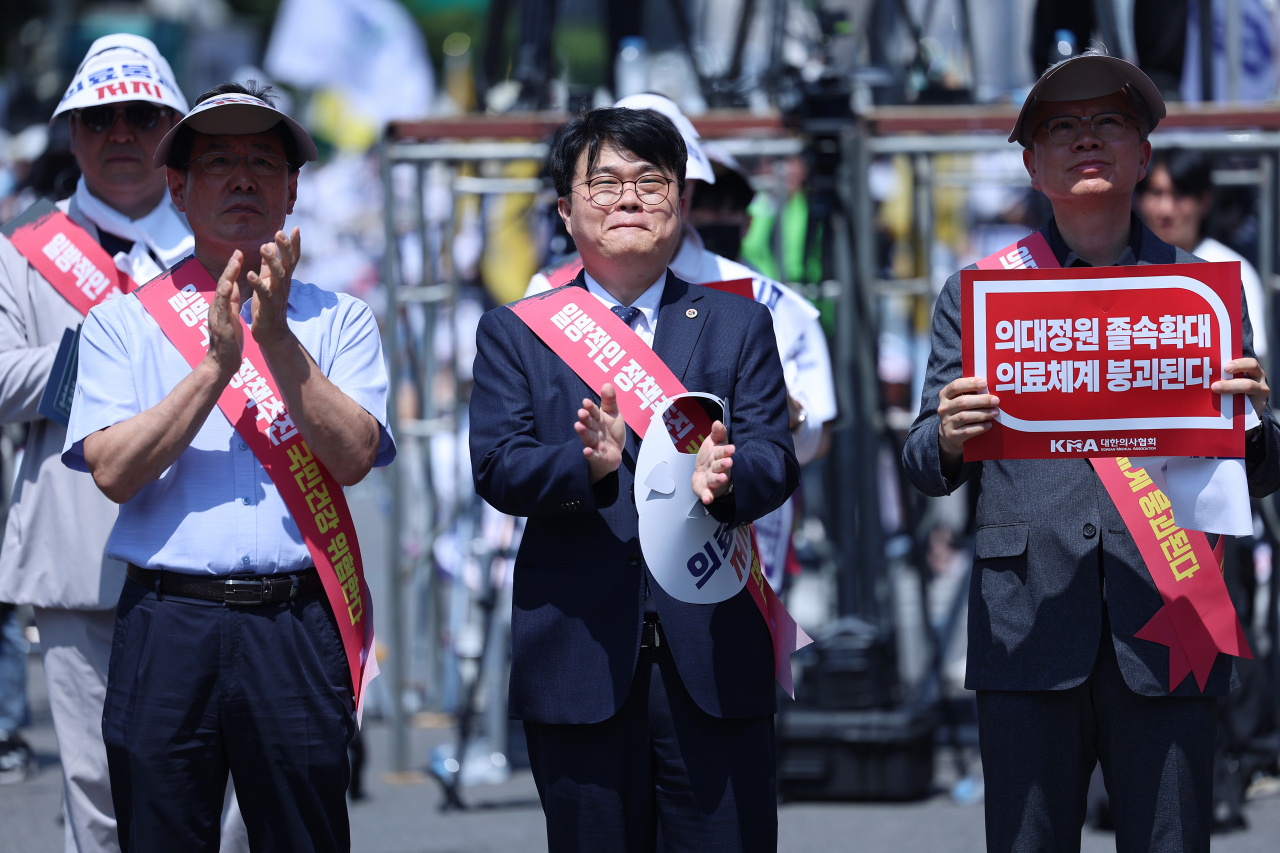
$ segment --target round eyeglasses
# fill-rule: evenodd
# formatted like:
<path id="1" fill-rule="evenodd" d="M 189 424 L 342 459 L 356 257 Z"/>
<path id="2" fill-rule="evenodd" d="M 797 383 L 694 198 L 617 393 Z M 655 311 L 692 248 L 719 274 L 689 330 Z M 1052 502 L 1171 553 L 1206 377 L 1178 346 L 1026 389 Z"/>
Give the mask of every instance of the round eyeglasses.
<path id="1" fill-rule="evenodd" d="M 283 158 L 275 154 L 257 153 L 245 156 L 238 156 L 222 153 L 211 153 L 192 160 L 185 164 L 200 163 L 206 173 L 223 176 L 231 174 L 240 160 L 245 160 L 251 173 L 258 176 L 271 176 L 278 175 L 287 163 Z"/>
<path id="2" fill-rule="evenodd" d="M 590 199 L 595 203 L 601 205 L 612 205 L 620 200 L 628 183 L 632 185 L 640 202 L 644 204 L 658 204 L 666 200 L 672 180 L 657 174 L 645 174 L 633 181 L 624 181 L 612 176 L 601 176 L 574 186 L 587 186 Z"/>
<path id="3" fill-rule="evenodd" d="M 1089 122 L 1093 134 L 1102 140 L 1112 141 L 1118 139 L 1124 134 L 1128 120 L 1134 118 L 1126 113 L 1116 112 L 1106 112 L 1087 117 L 1067 116 L 1056 116 L 1041 122 L 1053 142 L 1062 144 L 1074 142 L 1079 135 L 1085 121 Z"/>
<path id="4" fill-rule="evenodd" d="M 169 109 L 147 102 L 128 102 L 123 107 L 123 112 L 126 123 L 136 130 L 151 130 L 156 127 L 161 117 Z M 77 115 L 80 122 L 89 132 L 101 133 L 114 126 L 121 111 L 118 105 L 99 105 L 78 110 Z"/>

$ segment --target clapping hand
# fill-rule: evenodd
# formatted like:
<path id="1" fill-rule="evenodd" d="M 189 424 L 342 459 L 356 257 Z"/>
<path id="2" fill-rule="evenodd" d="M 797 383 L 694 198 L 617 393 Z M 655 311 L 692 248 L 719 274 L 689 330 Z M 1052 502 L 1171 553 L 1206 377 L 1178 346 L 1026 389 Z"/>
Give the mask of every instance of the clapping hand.
<path id="1" fill-rule="evenodd" d="M 239 277 L 243 259 L 242 252 L 235 250 L 218 281 L 208 316 L 209 344 L 207 358 L 212 360 L 220 376 L 228 379 L 240 369 L 244 331 L 240 316 L 240 295 L 237 281 Z"/>
<path id="2" fill-rule="evenodd" d="M 735 446 L 727 443 L 727 430 L 723 422 L 718 420 L 713 423 L 710 436 L 704 440 L 697 454 L 692 482 L 693 491 L 704 505 L 709 505 L 716 499 L 727 493 L 731 485 L 732 473 L 732 457 L 735 451 Z"/>
<path id="3" fill-rule="evenodd" d="M 591 484 L 595 483 L 619 468 L 626 441 L 626 425 L 619 411 L 616 392 L 612 384 L 606 382 L 601 389 L 601 405 L 597 406 L 591 399 L 584 399 L 574 428 L 583 444 L 583 454 L 589 463 Z"/>
<path id="4" fill-rule="evenodd" d="M 288 238 L 283 231 L 277 232 L 273 243 L 263 244 L 260 249 L 261 265 L 259 272 L 249 271 L 246 278 L 254 290 L 255 297 L 252 307 L 252 331 L 255 341 L 264 346 L 284 340 L 290 334 L 287 323 L 287 308 L 292 276 L 300 259 L 300 231 L 296 226 Z"/>

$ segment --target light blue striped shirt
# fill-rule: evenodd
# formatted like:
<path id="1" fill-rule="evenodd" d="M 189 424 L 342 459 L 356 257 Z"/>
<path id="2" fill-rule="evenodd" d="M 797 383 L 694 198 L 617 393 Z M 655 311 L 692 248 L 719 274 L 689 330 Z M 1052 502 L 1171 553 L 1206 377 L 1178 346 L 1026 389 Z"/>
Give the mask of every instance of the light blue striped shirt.
<path id="1" fill-rule="evenodd" d="M 186 450 L 171 467 L 122 506 L 106 549 L 107 556 L 142 566 L 192 574 L 273 573 L 295 571 L 313 564 L 298 528 L 268 474 L 216 405 Z M 192 369 L 135 297 L 127 296 L 96 306 L 85 320 L 79 350 L 79 374 L 62 459 L 69 468 L 86 471 L 82 440 L 89 434 L 121 422 L 157 405 Z M 376 319 L 366 304 L 350 296 L 293 281 L 287 310 L 289 326 L 329 380 L 376 418 L 382 429 L 376 466 L 388 465 L 397 453 L 386 421 L 387 378 Z M 252 301 L 243 306 L 241 315 L 250 322 Z"/>

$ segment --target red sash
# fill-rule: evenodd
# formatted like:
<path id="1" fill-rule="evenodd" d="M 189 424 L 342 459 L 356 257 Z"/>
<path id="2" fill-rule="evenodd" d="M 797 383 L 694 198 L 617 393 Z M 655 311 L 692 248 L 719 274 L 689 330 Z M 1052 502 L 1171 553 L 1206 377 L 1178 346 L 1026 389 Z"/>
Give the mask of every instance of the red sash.
<path id="1" fill-rule="evenodd" d="M 598 395 L 605 382 L 613 383 L 618 392 L 619 411 L 627 425 L 643 440 L 653 414 L 670 408 L 670 397 L 686 393 L 684 386 L 649 346 L 625 323 L 583 288 L 560 287 L 507 306 Z M 750 576 L 746 586 L 768 626 L 773 643 L 776 679 L 794 699 L 790 655 L 812 641 L 791 617 L 763 575 L 753 529 Z M 695 452 L 702 441 L 688 440 L 688 420 L 693 422 L 694 434 L 709 435 L 710 423 L 697 405 L 682 406 L 664 421 L 669 433 L 685 452 Z"/>
<path id="2" fill-rule="evenodd" d="M 732 293 L 754 301 L 753 281 L 750 277 L 741 279 L 727 280 L 703 283 L 700 285 L 725 292 Z"/>
<path id="3" fill-rule="evenodd" d="M 1202 693 L 1218 652 L 1253 659 L 1222 576 L 1220 562 L 1204 533 L 1176 527 L 1167 496 L 1156 487 L 1145 470 L 1132 468 L 1129 458 L 1098 457 L 1089 459 L 1124 521 L 1165 604 L 1134 637 L 1169 646 L 1169 692 L 1173 692 L 1190 672 Z M 976 263 L 981 269 L 1061 268 L 1046 241 L 1038 231 Z"/>
<path id="4" fill-rule="evenodd" d="M 574 255 L 557 266 L 545 270 L 543 274 L 547 279 L 552 289 L 563 286 L 572 282 L 583 268 L 583 263 L 580 255 L 575 253 Z"/>
<path id="5" fill-rule="evenodd" d="M 342 489 L 304 441 L 286 409 L 283 398 L 249 326 L 245 323 L 241 368 L 222 392 L 217 404 L 267 472 L 289 510 L 314 561 L 336 620 L 349 666 L 358 718 L 362 715 L 365 687 L 378 671 L 373 651 L 372 611 L 355 527 Z M 207 316 L 217 283 L 198 261 L 191 257 L 135 291 L 138 300 L 193 369 L 205 358 L 209 340 Z"/>
<path id="6" fill-rule="evenodd" d="M 3 232 L 14 246 L 48 282 L 84 316 L 100 302 L 134 291 L 137 287 L 131 277 L 116 268 L 113 258 L 81 227 L 46 199 L 42 199 L 3 227 Z"/>

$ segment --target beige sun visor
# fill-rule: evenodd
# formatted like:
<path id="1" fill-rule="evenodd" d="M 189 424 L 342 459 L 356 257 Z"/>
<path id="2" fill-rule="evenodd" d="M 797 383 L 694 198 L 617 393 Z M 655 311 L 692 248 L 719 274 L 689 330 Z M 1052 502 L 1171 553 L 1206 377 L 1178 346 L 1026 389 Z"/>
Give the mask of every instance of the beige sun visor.
<path id="1" fill-rule="evenodd" d="M 1127 85 L 1132 85 L 1146 101 L 1151 111 L 1153 121 L 1151 131 L 1166 114 L 1164 101 L 1158 89 L 1148 76 L 1135 65 L 1117 57 L 1094 55 L 1085 55 L 1066 60 L 1049 68 L 1030 91 L 1009 137 L 1008 142 L 1021 142 L 1024 134 L 1031 130 L 1027 126 L 1041 103 L 1050 102 L 1084 100 L 1106 96 L 1120 91 Z"/>

